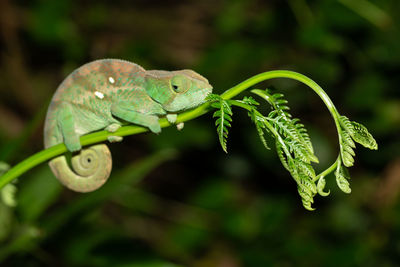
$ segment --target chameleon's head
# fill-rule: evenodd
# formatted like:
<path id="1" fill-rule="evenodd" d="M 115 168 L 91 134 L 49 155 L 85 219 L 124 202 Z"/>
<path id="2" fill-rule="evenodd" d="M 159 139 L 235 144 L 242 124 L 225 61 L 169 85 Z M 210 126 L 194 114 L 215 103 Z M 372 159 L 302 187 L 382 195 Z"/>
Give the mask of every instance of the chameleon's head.
<path id="1" fill-rule="evenodd" d="M 146 72 L 145 83 L 145 87 L 147 92 L 151 98 L 161 104 L 166 111 L 175 112 L 195 107 L 201 104 L 205 101 L 206 96 L 212 92 L 212 87 L 208 82 L 208 80 L 199 74 L 191 70 L 167 71 L 151 70 Z"/>

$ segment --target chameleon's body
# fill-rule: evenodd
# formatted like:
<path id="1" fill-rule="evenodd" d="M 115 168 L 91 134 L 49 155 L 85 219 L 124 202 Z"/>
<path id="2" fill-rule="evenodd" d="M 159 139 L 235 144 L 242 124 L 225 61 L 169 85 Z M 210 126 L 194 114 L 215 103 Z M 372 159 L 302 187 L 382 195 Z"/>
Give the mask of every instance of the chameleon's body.
<path id="1" fill-rule="evenodd" d="M 44 132 L 45 148 L 64 142 L 69 151 L 74 152 L 81 150 L 80 136 L 95 131 L 103 129 L 113 132 L 117 130 L 124 121 L 148 127 L 153 133 L 160 133 L 161 129 L 158 120 L 165 115 L 170 122 L 176 120 L 176 113 L 199 105 L 204 102 L 207 95 L 211 93 L 212 87 L 205 78 L 191 70 L 171 71 L 172 72 L 155 70 L 147 71 L 138 65 L 127 61 L 112 59 L 105 59 L 91 62 L 77 69 L 66 78 L 59 87 L 53 97 L 47 113 Z M 74 172 L 69 166 L 65 156 L 57 157 L 49 162 L 50 167 L 57 178 L 66 186 L 74 191 L 85 192 L 93 191 L 103 185 L 110 175 L 112 163 L 110 152 L 105 144 L 101 144 L 84 149 L 77 155 L 73 157 L 71 162 Z M 121 137 L 109 137 L 109 141 L 120 141 Z"/>

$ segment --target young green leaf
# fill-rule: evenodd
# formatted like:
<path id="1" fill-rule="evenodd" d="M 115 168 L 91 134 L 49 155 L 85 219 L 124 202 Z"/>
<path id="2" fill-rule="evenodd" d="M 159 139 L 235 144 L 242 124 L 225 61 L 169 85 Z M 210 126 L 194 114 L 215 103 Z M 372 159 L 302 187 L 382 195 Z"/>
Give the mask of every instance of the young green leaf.
<path id="1" fill-rule="evenodd" d="M 231 127 L 232 117 L 231 117 L 233 114 L 230 105 L 228 101 L 221 98 L 220 96 L 216 95 L 210 95 L 209 97 L 208 95 L 208 100 L 212 102 L 211 107 L 217 108 L 218 110 L 214 112 L 213 117 L 217 118 L 215 124 L 217 127 L 217 131 L 220 143 L 223 150 L 227 153 L 227 143 L 228 131 L 228 127 Z"/>
<path id="2" fill-rule="evenodd" d="M 256 111 L 257 110 L 253 108 L 252 110 L 248 112 L 248 114 L 250 117 L 253 123 L 255 124 L 257 132 L 261 141 L 265 148 L 269 150 L 270 149 L 264 136 L 266 132 L 268 132 L 267 128 L 265 124 L 266 122 L 266 118 L 262 116 L 260 116 L 261 114 Z"/>
<path id="3" fill-rule="evenodd" d="M 251 96 L 247 97 L 245 96 L 242 101 L 242 102 L 246 104 L 254 107 L 259 105 L 259 103 L 252 97 Z"/>
<path id="4" fill-rule="evenodd" d="M 339 120 L 341 125 L 344 130 L 348 132 L 353 140 L 367 148 L 374 150 L 378 149 L 378 146 L 376 141 L 373 137 L 369 132 L 365 126 L 361 124 L 354 121 L 350 121 L 346 116 L 340 116 Z"/>
<path id="5" fill-rule="evenodd" d="M 342 130 L 340 133 L 340 151 L 343 164 L 347 167 L 349 167 L 353 166 L 354 162 L 354 160 L 353 156 L 355 156 L 355 152 L 354 152 L 353 148 L 355 148 L 355 145 L 350 135 L 346 130 Z"/>
<path id="6" fill-rule="evenodd" d="M 294 159 L 295 163 L 298 170 L 306 176 L 312 179 L 316 178 L 315 177 L 315 172 L 311 164 L 305 162 L 297 159 Z"/>
<path id="7" fill-rule="evenodd" d="M 282 115 L 278 115 L 276 118 L 272 118 L 271 118 L 270 114 L 268 117 L 272 119 L 271 120 L 276 129 L 281 135 L 285 137 L 285 140 L 295 154 L 295 156 L 303 161 L 308 163 L 313 162 L 318 162 L 318 158 L 314 155 L 313 150 L 309 148 L 309 144 L 303 139 L 304 131 L 299 131 L 299 129 L 303 129 L 305 128 L 295 126 L 298 120 L 292 120 Z"/>
<path id="8" fill-rule="evenodd" d="M 342 165 L 340 161 L 338 162 L 337 168 L 335 172 L 336 180 L 338 187 L 345 193 L 351 193 L 351 190 L 350 185 L 348 181 L 350 178 L 347 168 Z"/>
<path id="9" fill-rule="evenodd" d="M 377 150 L 378 146 L 376 141 L 373 137 L 368 131 L 366 127 L 359 123 L 352 121 L 353 129 L 354 129 L 354 133 L 352 136 L 353 140 L 358 143 L 369 149 L 373 150 Z"/>
<path id="10" fill-rule="evenodd" d="M 326 192 L 323 191 L 325 187 L 326 183 L 325 177 L 321 176 L 318 181 L 317 186 L 317 191 L 319 195 L 324 196 L 328 196 L 330 193 L 330 191 Z"/>
<path id="11" fill-rule="evenodd" d="M 277 139 L 275 143 L 276 147 L 276 150 L 279 158 L 282 164 L 286 170 L 290 171 L 290 170 L 286 154 L 284 151 L 283 144 L 278 140 Z"/>
<path id="12" fill-rule="evenodd" d="M 314 201 L 313 202 L 313 197 L 310 193 L 310 192 L 299 186 L 298 187 L 298 192 L 300 196 L 302 199 L 302 203 L 305 209 L 309 210 L 311 211 L 315 209 L 311 206 Z"/>

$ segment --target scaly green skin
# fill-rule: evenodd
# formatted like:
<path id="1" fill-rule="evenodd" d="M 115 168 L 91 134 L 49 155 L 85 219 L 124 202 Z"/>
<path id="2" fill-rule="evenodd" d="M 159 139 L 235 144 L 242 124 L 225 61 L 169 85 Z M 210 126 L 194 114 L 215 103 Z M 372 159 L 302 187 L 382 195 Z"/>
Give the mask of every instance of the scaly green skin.
<path id="1" fill-rule="evenodd" d="M 82 149 L 79 137 L 88 133 L 104 129 L 110 132 L 114 132 L 125 122 L 136 124 L 147 127 L 154 133 L 161 133 L 161 128 L 159 122 L 160 117 L 165 116 L 172 124 L 176 119 L 176 113 L 202 104 L 208 94 L 212 92 L 212 87 L 204 77 L 191 70 L 167 71 L 151 70 L 147 71 L 138 65 L 127 61 L 112 59 L 104 59 L 91 62 L 77 69 L 64 80 L 55 93 L 49 107 L 45 121 L 44 138 L 45 147 L 47 148 L 64 142 L 70 152 L 82 151 L 73 157 L 71 162 L 73 170 L 68 166 L 65 156 L 57 157 L 49 162 L 51 169 L 60 182 L 72 190 L 80 192 L 89 192 L 95 190 L 104 184 L 110 175 L 112 163 L 110 152 L 105 144 L 101 144 Z M 122 137 L 113 136 L 109 138 L 110 142 L 121 141 Z"/>

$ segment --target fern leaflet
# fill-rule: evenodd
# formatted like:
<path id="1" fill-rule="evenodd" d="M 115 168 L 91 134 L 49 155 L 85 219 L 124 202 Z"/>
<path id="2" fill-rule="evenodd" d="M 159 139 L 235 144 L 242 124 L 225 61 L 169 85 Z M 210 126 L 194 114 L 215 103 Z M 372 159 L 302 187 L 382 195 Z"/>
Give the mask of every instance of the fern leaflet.
<path id="1" fill-rule="evenodd" d="M 353 156 L 355 156 L 355 152 L 354 152 L 353 148 L 355 148 L 355 145 L 350 135 L 346 130 L 342 130 L 340 133 L 340 144 L 341 148 L 340 151 L 343 164 L 347 167 L 349 167 L 353 166 L 354 162 L 354 160 Z"/>
<path id="2" fill-rule="evenodd" d="M 217 131 L 220 143 L 223 150 L 227 153 L 227 143 L 228 131 L 228 127 L 231 127 L 232 117 L 233 113 L 231 109 L 231 107 L 228 101 L 223 99 L 220 96 L 212 94 L 208 96 L 209 101 L 213 101 L 212 102 L 211 106 L 218 109 L 218 110 L 214 112 L 213 117 L 216 118 L 215 124 L 217 127 Z"/>
<path id="3" fill-rule="evenodd" d="M 351 193 L 351 190 L 350 185 L 348 181 L 350 178 L 347 168 L 342 165 L 340 159 L 335 172 L 336 180 L 338 187 L 345 193 Z"/>
<path id="4" fill-rule="evenodd" d="M 323 191 L 325 187 L 326 183 L 326 181 L 324 177 L 322 175 L 318 180 L 317 187 L 317 191 L 319 195 L 324 196 L 328 196 L 330 193 L 330 191 L 326 192 Z"/>
<path id="5" fill-rule="evenodd" d="M 378 147 L 376 140 L 373 137 L 368 131 L 366 127 L 363 125 L 354 121 L 350 121 L 346 116 L 340 116 L 339 120 L 342 127 L 342 128 L 348 132 L 353 140 L 358 143 L 369 149 L 376 150 Z"/>

